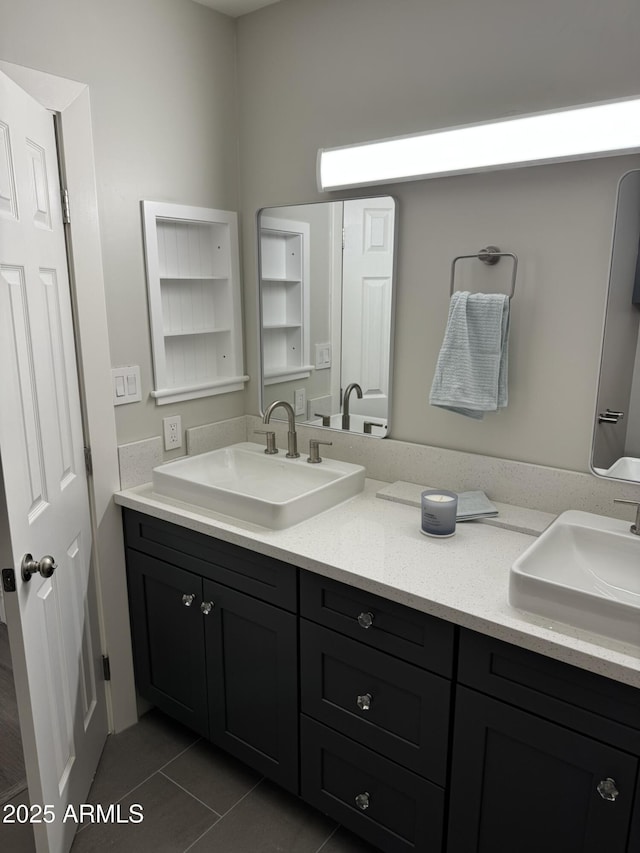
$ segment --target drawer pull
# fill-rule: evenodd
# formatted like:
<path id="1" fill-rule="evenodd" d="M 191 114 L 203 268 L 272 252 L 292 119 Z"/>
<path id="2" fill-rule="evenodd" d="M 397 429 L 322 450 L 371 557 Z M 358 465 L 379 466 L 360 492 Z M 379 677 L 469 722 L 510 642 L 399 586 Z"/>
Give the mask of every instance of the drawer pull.
<path id="1" fill-rule="evenodd" d="M 359 708 L 363 711 L 367 711 L 371 709 L 372 696 L 370 693 L 366 693 L 366 694 L 358 696 L 356 701 Z"/>
<path id="2" fill-rule="evenodd" d="M 207 602 L 202 602 L 200 607 L 201 611 L 205 616 L 209 614 L 214 607 L 214 603 L 210 601 L 205 601 Z"/>
<path id="3" fill-rule="evenodd" d="M 196 598 L 196 594 L 183 594 L 182 598 L 182 602 L 185 607 L 191 607 L 193 603 Z"/>
<path id="4" fill-rule="evenodd" d="M 374 616 L 371 612 L 361 612 L 357 618 L 358 623 L 362 628 L 367 629 L 373 626 Z"/>
<path id="5" fill-rule="evenodd" d="M 370 802 L 370 795 L 367 791 L 359 794 L 355 798 L 355 803 L 358 808 L 364 811 L 368 809 Z"/>
<path id="6" fill-rule="evenodd" d="M 597 791 L 603 799 L 611 802 L 615 801 L 619 794 L 619 790 L 618 790 L 614 779 L 608 777 L 605 779 L 600 781 L 597 787 Z"/>

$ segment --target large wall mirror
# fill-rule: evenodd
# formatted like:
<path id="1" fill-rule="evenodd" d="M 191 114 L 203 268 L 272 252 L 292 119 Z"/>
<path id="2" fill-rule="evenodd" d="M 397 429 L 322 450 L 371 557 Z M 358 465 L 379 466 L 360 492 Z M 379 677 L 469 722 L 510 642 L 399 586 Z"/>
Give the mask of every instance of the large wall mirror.
<path id="1" fill-rule="evenodd" d="M 592 468 L 597 475 L 640 482 L 640 253 L 640 171 L 632 171 L 623 176 L 619 185 L 615 221 L 608 297 L 595 419 L 592 455 Z"/>
<path id="2" fill-rule="evenodd" d="M 383 196 L 261 209 L 258 215 L 260 322 L 261 412 L 276 400 L 290 402 L 299 422 L 384 438 L 389 430 L 394 302 L 396 206 L 392 197 Z"/>

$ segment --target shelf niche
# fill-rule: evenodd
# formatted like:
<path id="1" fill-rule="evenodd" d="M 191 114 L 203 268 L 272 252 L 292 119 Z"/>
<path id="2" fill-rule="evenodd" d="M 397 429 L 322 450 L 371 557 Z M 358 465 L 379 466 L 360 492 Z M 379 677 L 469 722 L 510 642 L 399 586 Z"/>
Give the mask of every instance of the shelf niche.
<path id="1" fill-rule="evenodd" d="M 143 200 L 142 209 L 154 373 L 154 389 L 151 393 L 158 405 L 242 390 L 249 376 L 244 375 L 243 357 L 237 216 L 235 212 Z"/>
<path id="2" fill-rule="evenodd" d="M 309 326 L 310 315 L 309 300 L 309 261 L 310 227 L 308 223 L 272 217 L 262 217 L 260 231 L 261 317 L 263 363 L 263 381 L 265 385 L 308 377 L 314 367 L 310 363 Z"/>

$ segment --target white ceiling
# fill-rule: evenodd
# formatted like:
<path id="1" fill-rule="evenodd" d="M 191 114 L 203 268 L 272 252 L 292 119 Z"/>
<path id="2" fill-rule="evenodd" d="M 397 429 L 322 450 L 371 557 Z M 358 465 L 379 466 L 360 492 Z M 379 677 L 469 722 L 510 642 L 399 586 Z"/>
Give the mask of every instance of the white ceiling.
<path id="1" fill-rule="evenodd" d="M 280 0 L 196 0 L 194 1 L 214 9 L 229 16 L 236 17 L 243 15 L 279 1 Z"/>

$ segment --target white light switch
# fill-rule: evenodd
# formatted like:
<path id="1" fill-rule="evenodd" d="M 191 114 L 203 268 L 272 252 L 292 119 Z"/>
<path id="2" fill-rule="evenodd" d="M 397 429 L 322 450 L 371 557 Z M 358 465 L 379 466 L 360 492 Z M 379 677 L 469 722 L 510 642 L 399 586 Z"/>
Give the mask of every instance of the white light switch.
<path id="1" fill-rule="evenodd" d="M 139 366 L 128 366 L 112 368 L 113 400 L 113 405 L 119 405 L 141 401 L 141 393 L 140 370 Z"/>
<path id="2" fill-rule="evenodd" d="M 316 370 L 325 369 L 331 367 L 331 347 L 330 343 L 322 343 L 318 344 L 315 344 L 315 366 Z"/>

